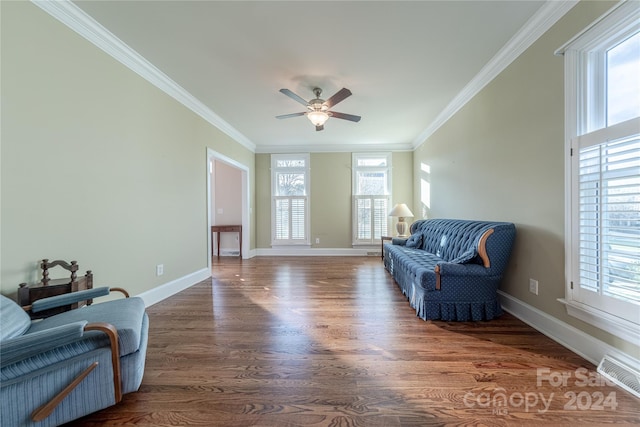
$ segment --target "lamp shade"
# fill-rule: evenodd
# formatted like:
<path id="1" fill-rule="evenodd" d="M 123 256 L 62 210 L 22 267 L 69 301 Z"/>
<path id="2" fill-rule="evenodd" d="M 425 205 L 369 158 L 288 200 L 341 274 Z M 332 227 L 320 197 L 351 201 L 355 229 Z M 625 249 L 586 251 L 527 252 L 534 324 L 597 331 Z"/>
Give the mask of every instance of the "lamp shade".
<path id="1" fill-rule="evenodd" d="M 413 214 L 407 206 L 406 204 L 402 203 L 400 204 L 396 204 L 393 208 L 389 213 L 388 215 L 392 217 L 411 217 L 415 216 Z"/>

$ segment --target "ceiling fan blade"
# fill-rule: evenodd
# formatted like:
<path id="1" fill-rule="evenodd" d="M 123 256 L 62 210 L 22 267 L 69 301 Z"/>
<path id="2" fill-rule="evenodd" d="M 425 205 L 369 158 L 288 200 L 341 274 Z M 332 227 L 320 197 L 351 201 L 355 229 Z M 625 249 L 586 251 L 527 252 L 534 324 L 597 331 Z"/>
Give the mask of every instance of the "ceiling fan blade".
<path id="1" fill-rule="evenodd" d="M 361 116 L 353 115 L 344 113 L 336 112 L 331 112 L 331 117 L 347 120 L 355 122 L 359 122 L 361 120 Z"/>
<path id="2" fill-rule="evenodd" d="M 316 126 L 316 131 L 322 131 L 324 129 L 324 125 L 319 125 L 321 126 Z"/>
<path id="3" fill-rule="evenodd" d="M 351 91 L 350 90 L 346 88 L 342 88 L 342 89 L 328 99 L 326 100 L 324 104 L 328 106 L 328 108 L 330 108 L 335 105 L 342 101 L 346 98 L 352 95 Z"/>
<path id="4" fill-rule="evenodd" d="M 305 113 L 303 112 L 299 112 L 301 113 L 296 113 L 281 115 L 275 117 L 278 119 L 283 119 L 295 117 L 304 115 Z"/>
<path id="5" fill-rule="evenodd" d="M 284 89 L 280 89 L 280 92 L 298 102 L 307 107 L 308 103 L 308 102 L 298 95 L 289 90 L 290 89 L 282 88 Z"/>

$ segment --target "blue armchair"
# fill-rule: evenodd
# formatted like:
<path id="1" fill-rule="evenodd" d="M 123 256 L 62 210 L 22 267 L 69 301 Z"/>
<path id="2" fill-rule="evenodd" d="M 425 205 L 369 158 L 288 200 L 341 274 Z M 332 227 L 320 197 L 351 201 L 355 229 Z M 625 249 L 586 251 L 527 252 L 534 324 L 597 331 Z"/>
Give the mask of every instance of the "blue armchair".
<path id="1" fill-rule="evenodd" d="M 65 312 L 42 320 L 32 321 L 26 311 L 12 300 L 0 294 L 0 426 L 57 426 L 118 403 L 124 394 L 135 391 L 139 388 L 143 377 L 148 337 L 148 319 L 142 299 L 136 297 L 109 301 Z M 104 287 L 37 300 L 26 309 L 36 313 L 56 307 L 106 295 L 111 291 Z"/>

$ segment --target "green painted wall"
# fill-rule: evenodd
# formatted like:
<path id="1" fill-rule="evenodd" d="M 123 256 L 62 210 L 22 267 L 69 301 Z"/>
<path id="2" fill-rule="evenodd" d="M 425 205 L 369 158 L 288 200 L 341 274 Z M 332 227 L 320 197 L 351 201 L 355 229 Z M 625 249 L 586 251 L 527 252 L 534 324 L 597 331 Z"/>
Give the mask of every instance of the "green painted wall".
<path id="1" fill-rule="evenodd" d="M 414 191 L 413 174 L 413 152 L 394 152 L 392 155 L 392 207 L 398 203 L 405 203 L 411 210 L 415 217 L 406 219 L 406 222 L 411 223 L 419 217 L 418 209 L 420 205 L 414 204 L 412 196 Z M 397 235 L 395 225 L 398 218 L 393 218 L 390 234 Z"/>
<path id="2" fill-rule="evenodd" d="M 576 6 L 414 152 L 414 203 L 426 216 L 501 220 L 514 222 L 518 230 L 511 262 L 501 289 L 514 297 L 595 337 L 632 354 L 639 355 L 638 348 L 594 327 L 567 315 L 565 307 L 556 300 L 564 297 L 564 67 L 563 57 L 554 56 L 554 51 L 610 8 L 614 2 L 581 2 Z M 528 292 L 528 278 L 539 280 L 539 296 Z M 422 182 L 429 183 L 431 204 L 427 206 L 421 199 L 426 198 Z"/>
<path id="3" fill-rule="evenodd" d="M 15 292 L 19 283 L 39 281 L 38 261 L 44 258 L 77 260 L 81 268 L 94 270 L 96 285 L 122 286 L 137 294 L 207 267 L 207 146 L 249 167 L 249 181 L 253 184 L 254 154 L 29 2 L 1 2 L 2 93 L 1 168 L 1 293 L 10 295 Z M 155 264 L 164 264 L 164 276 L 155 277 Z"/>
<path id="4" fill-rule="evenodd" d="M 351 171 L 352 153 L 310 153 L 310 180 L 311 188 L 310 195 L 311 243 L 314 248 L 352 248 Z M 271 242 L 270 154 L 256 154 L 256 187 L 257 197 L 256 201 L 257 217 L 257 248 L 271 248 Z M 392 171 L 393 203 L 406 202 L 412 210 L 413 176 L 413 152 L 393 152 L 392 157 L 393 166 Z M 320 244 L 315 244 L 316 238 L 320 238 Z"/>
<path id="5" fill-rule="evenodd" d="M 310 216 L 311 239 L 312 247 L 323 248 L 351 248 L 351 168 L 351 153 L 312 153 L 311 158 L 311 164 L 310 179 L 311 183 Z M 315 244 L 316 238 L 320 238 L 320 244 Z"/>

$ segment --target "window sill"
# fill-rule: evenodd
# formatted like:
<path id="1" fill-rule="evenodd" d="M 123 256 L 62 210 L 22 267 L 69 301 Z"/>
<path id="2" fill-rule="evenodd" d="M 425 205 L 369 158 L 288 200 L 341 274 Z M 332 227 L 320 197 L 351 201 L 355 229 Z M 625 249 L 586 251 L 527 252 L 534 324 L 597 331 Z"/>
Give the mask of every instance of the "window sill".
<path id="1" fill-rule="evenodd" d="M 640 346 L 640 328 L 638 324 L 626 320 L 586 305 L 577 302 L 564 299 L 557 299 L 560 303 L 564 304 L 569 315 L 597 327 L 637 346 Z"/>

